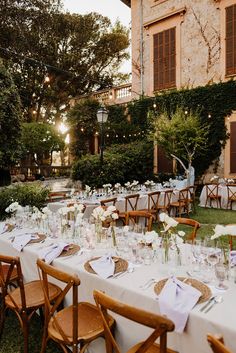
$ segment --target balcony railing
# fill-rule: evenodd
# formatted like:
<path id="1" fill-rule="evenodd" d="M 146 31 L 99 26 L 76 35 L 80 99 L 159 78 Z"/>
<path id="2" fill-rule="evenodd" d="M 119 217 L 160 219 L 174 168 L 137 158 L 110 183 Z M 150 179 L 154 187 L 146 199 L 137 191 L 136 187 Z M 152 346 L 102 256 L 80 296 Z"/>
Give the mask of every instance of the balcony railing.
<path id="1" fill-rule="evenodd" d="M 119 104 L 123 104 L 128 102 L 131 101 L 132 97 L 131 88 L 131 84 L 129 83 L 127 84 L 126 84 L 115 87 L 110 88 L 84 95 L 74 98 L 72 102 L 71 103 L 72 107 L 77 102 L 84 99 L 91 98 L 95 99 L 103 103 L 108 105 Z"/>

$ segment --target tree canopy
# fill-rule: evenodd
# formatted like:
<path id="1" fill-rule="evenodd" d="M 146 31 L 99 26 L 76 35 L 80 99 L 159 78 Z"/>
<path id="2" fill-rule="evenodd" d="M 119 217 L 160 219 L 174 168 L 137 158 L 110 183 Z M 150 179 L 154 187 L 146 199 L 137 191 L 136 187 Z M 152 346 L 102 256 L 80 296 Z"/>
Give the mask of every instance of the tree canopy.
<path id="1" fill-rule="evenodd" d="M 70 97 L 86 93 L 92 90 L 100 89 L 111 85 L 123 78 L 118 72 L 119 67 L 123 60 L 128 57 L 127 49 L 129 45 L 129 39 L 128 30 L 118 22 L 113 26 L 108 18 L 93 12 L 85 15 L 65 13 L 60 0 L 6 0 L 0 2 L 0 54 L 6 61 L 20 93 L 26 121 L 40 121 L 52 119 L 56 119 L 68 109 Z"/>
<path id="2" fill-rule="evenodd" d="M 158 117 L 153 119 L 153 123 L 154 131 L 151 135 L 154 140 L 159 146 L 163 147 L 166 153 L 170 157 L 176 157 L 180 161 L 188 162 L 188 167 L 191 166 L 195 157 L 206 151 L 207 145 L 207 137 L 209 132 L 209 128 L 206 124 L 202 124 L 198 112 L 188 112 L 183 109 L 179 108 L 169 116 L 166 111 Z"/>
<path id="3" fill-rule="evenodd" d="M 10 75 L 1 61 L 0 62 L 0 185 L 2 185 L 9 182 L 9 168 L 15 164 L 19 157 L 20 148 L 21 124 L 22 113 L 20 101 L 17 89 Z M 6 181 L 2 180 L 6 178 Z"/>
<path id="4" fill-rule="evenodd" d="M 44 164 L 43 160 L 54 151 L 58 151 L 63 150 L 65 145 L 64 140 L 60 134 L 55 130 L 55 126 L 45 123 L 37 123 L 33 122 L 31 123 L 23 123 L 22 126 L 22 139 L 21 139 L 23 147 L 23 156 L 31 156 L 36 164 Z"/>

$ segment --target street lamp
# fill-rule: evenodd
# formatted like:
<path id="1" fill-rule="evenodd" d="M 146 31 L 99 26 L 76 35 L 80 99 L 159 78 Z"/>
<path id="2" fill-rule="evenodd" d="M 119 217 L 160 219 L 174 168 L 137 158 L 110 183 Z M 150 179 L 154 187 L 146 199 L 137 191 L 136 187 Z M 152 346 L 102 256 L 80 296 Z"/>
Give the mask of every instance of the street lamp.
<path id="1" fill-rule="evenodd" d="M 100 126 L 101 133 L 100 144 L 100 158 L 101 166 L 103 163 L 103 159 L 104 141 L 104 137 L 103 124 L 107 122 L 108 114 L 108 112 L 104 106 L 102 106 L 98 109 L 97 114 L 97 119 Z"/>

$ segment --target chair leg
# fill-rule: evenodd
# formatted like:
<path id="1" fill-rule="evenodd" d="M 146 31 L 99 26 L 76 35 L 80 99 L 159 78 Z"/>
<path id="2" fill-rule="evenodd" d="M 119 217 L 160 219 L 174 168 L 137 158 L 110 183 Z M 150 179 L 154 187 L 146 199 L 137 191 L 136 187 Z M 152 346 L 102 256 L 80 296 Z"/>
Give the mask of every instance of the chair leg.
<path id="1" fill-rule="evenodd" d="M 45 353 L 48 339 L 48 326 L 45 322 L 43 329 L 42 343 L 41 348 L 41 349 L 40 353 Z"/>
<path id="2" fill-rule="evenodd" d="M 23 313 L 22 321 L 22 325 L 24 341 L 24 353 L 28 353 L 28 346 L 29 334 L 28 319 L 26 315 L 24 314 Z"/>
<path id="3" fill-rule="evenodd" d="M 0 313 L 0 339 L 1 337 L 3 332 L 5 320 L 6 314 L 6 309 L 4 304 L 2 301 L 1 305 L 2 307 Z"/>

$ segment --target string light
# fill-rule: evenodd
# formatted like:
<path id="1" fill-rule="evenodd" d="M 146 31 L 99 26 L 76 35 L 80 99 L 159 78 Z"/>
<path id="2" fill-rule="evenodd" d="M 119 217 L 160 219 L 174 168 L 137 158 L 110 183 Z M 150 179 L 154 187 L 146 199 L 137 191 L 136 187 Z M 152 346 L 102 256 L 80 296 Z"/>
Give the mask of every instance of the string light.
<path id="1" fill-rule="evenodd" d="M 210 113 L 208 114 L 208 118 L 211 118 L 212 117 Z"/>
<path id="2" fill-rule="evenodd" d="M 82 131 L 80 132 L 84 132 L 84 128 L 79 129 Z"/>
<path id="3" fill-rule="evenodd" d="M 185 112 L 184 112 L 186 116 L 188 113 L 188 111 L 186 109 Z"/>
<path id="4" fill-rule="evenodd" d="M 156 103 L 154 103 L 153 106 L 154 110 L 157 106 Z"/>

